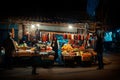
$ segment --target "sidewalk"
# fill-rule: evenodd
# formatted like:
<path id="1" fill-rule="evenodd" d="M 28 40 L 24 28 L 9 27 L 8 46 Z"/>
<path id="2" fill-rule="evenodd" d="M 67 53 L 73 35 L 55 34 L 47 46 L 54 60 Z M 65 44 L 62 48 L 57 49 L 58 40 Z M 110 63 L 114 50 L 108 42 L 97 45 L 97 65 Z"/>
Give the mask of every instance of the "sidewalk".
<path id="1" fill-rule="evenodd" d="M 30 67 L 17 67 L 12 70 L 6 70 L 0 71 L 0 80 L 114 80 L 112 79 L 116 80 L 120 80 L 119 74 L 118 74 L 120 71 L 120 54 L 114 54 L 104 53 L 104 57 L 105 69 L 103 70 L 96 70 L 97 66 L 97 65 L 92 66 L 88 67 L 78 67 L 80 66 L 74 67 L 70 67 L 56 66 L 49 68 L 40 68 L 42 67 L 37 68 L 37 73 L 40 73 L 37 75 L 32 75 L 31 72 L 32 68 Z"/>

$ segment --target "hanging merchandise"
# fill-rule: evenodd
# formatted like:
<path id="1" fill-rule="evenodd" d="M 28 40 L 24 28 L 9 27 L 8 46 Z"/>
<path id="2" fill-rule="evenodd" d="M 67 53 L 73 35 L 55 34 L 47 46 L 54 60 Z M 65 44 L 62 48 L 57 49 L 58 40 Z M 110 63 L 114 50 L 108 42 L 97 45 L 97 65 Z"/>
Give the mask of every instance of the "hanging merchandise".
<path id="1" fill-rule="evenodd" d="M 39 34 L 40 38 L 40 41 L 42 41 L 42 32 L 40 30 Z"/>
<path id="2" fill-rule="evenodd" d="M 71 34 L 69 32 L 67 35 L 67 39 L 71 39 Z"/>
<path id="3" fill-rule="evenodd" d="M 12 28 L 12 38 L 14 38 L 15 37 L 14 28 Z"/>
<path id="4" fill-rule="evenodd" d="M 51 41 L 50 37 L 51 35 L 49 31 L 48 36 L 49 41 Z"/>
<path id="5" fill-rule="evenodd" d="M 74 39 L 77 40 L 78 40 L 78 38 L 77 34 L 75 34 Z"/>
<path id="6" fill-rule="evenodd" d="M 63 37 L 65 40 L 65 34 L 64 32 Z"/>
<path id="7" fill-rule="evenodd" d="M 49 33 L 47 33 L 46 36 L 46 41 L 49 41 Z"/>
<path id="8" fill-rule="evenodd" d="M 81 40 L 84 40 L 84 35 L 82 33 L 81 38 Z"/>
<path id="9" fill-rule="evenodd" d="M 53 37 L 53 33 L 51 31 L 50 35 L 50 39 L 52 42 Z"/>
<path id="10" fill-rule="evenodd" d="M 89 40 L 90 37 L 89 32 L 86 37 L 86 40 Z"/>
<path id="11" fill-rule="evenodd" d="M 35 35 L 37 40 L 40 40 L 40 34 L 38 33 L 40 33 L 38 28 L 37 30 L 36 28 L 35 33 Z"/>
<path id="12" fill-rule="evenodd" d="M 40 31 L 40 39 L 42 37 L 42 33 Z"/>
<path id="13" fill-rule="evenodd" d="M 64 40 L 65 39 L 67 39 L 67 34 L 65 32 L 63 35 Z"/>
<path id="14" fill-rule="evenodd" d="M 28 41 L 30 41 L 30 33 L 28 32 L 27 31 Z"/>
<path id="15" fill-rule="evenodd" d="M 43 34 L 42 35 L 42 42 L 46 42 L 47 41 L 47 37 L 45 33 Z"/>
<path id="16" fill-rule="evenodd" d="M 81 40 L 81 35 L 80 34 L 76 35 L 78 36 L 78 40 Z"/>
<path id="17" fill-rule="evenodd" d="M 71 39 L 71 34 L 69 32 L 68 37 L 68 39 L 72 40 Z"/>
<path id="18" fill-rule="evenodd" d="M 74 34 L 74 40 L 77 40 L 76 34 Z"/>
<path id="19" fill-rule="evenodd" d="M 69 32 L 67 35 L 67 39 L 69 39 L 69 34 L 68 36 Z"/>
<path id="20" fill-rule="evenodd" d="M 74 40 L 71 40 L 71 41 L 72 46 L 75 42 Z"/>
<path id="21" fill-rule="evenodd" d="M 74 34 L 71 34 L 71 39 L 74 40 Z"/>
<path id="22" fill-rule="evenodd" d="M 67 32 L 65 35 L 65 39 L 67 39 Z"/>
<path id="23" fill-rule="evenodd" d="M 55 34 L 53 34 L 53 36 L 52 40 L 55 40 L 56 36 L 55 38 Z"/>

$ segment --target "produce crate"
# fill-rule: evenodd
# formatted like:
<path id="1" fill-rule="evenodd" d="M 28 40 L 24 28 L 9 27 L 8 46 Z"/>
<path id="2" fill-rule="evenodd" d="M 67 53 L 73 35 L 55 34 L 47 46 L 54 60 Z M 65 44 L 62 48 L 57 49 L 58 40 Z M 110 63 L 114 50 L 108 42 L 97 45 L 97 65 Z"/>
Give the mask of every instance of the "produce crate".
<path id="1" fill-rule="evenodd" d="M 41 60 L 54 60 L 54 56 L 52 55 L 42 55 L 41 58 Z"/>
<path id="2" fill-rule="evenodd" d="M 80 65 L 81 63 L 81 56 L 75 56 L 74 59 L 77 65 Z"/>
<path id="3" fill-rule="evenodd" d="M 74 58 L 76 56 L 62 56 L 62 59 L 64 63 L 64 66 L 72 66 L 70 67 L 74 66 L 75 61 Z"/>
<path id="4" fill-rule="evenodd" d="M 74 60 L 74 56 L 63 56 L 63 60 Z"/>

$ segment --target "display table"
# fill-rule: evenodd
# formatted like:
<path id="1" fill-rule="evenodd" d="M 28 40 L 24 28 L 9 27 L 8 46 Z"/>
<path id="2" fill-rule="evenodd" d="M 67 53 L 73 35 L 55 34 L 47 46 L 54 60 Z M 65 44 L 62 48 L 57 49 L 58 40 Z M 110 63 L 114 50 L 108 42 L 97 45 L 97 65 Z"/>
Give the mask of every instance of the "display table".
<path id="1" fill-rule="evenodd" d="M 53 64 L 54 60 L 54 53 L 55 55 L 54 51 L 47 51 L 43 52 L 35 53 L 35 51 L 27 50 L 18 50 L 20 51 L 15 51 L 17 52 L 13 54 L 14 63 L 17 64 L 30 65 L 34 64 L 35 62 L 38 66 L 39 63 L 41 66 L 45 64 L 45 65 L 49 65 Z"/>
<path id="2" fill-rule="evenodd" d="M 54 58 L 55 52 L 53 51 L 47 51 L 45 52 L 40 52 L 39 55 L 40 56 L 42 60 L 54 60 Z"/>
<path id="3" fill-rule="evenodd" d="M 44 57 L 49 56 L 52 57 L 50 55 L 54 56 L 55 52 L 53 51 L 47 51 L 36 53 L 34 52 L 36 51 L 26 50 L 18 50 L 20 51 L 15 51 L 17 52 L 13 54 L 13 57 L 17 57 L 28 56 L 28 57 L 35 56 L 46 56 Z"/>
<path id="4" fill-rule="evenodd" d="M 97 53 L 92 50 L 86 50 L 88 51 L 84 52 L 79 55 L 76 54 L 72 55 L 68 54 L 66 55 L 62 55 L 62 59 L 65 64 L 71 64 L 72 62 L 72 65 L 76 65 L 74 64 L 80 65 L 84 65 L 82 64 L 86 65 L 89 64 L 89 65 L 93 63 L 96 63 L 96 59 Z"/>
<path id="5" fill-rule="evenodd" d="M 13 57 L 18 57 L 27 56 L 31 57 L 32 56 L 37 56 L 39 55 L 34 53 L 36 52 L 29 50 L 18 50 L 20 51 L 15 51 L 17 52 L 13 54 Z"/>

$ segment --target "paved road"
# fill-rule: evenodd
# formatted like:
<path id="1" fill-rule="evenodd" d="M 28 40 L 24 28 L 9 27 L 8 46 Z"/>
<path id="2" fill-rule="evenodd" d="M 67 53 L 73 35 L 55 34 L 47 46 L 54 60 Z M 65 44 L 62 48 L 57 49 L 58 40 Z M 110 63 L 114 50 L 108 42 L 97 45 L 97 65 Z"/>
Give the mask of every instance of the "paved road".
<path id="1" fill-rule="evenodd" d="M 18 67 L 13 69 L 14 70 L 4 70 L 0 72 L 0 80 L 11 80 L 9 79 L 14 80 L 120 80 L 120 54 L 118 53 L 108 53 L 106 54 L 105 52 L 104 56 L 105 68 L 104 70 L 97 70 L 96 71 L 97 65 L 93 65 L 89 67 L 79 67 L 81 66 L 71 67 L 55 66 L 51 68 L 37 68 L 37 73 L 40 73 L 37 75 L 31 75 L 31 72 L 32 68 L 30 67 L 22 68 Z"/>

